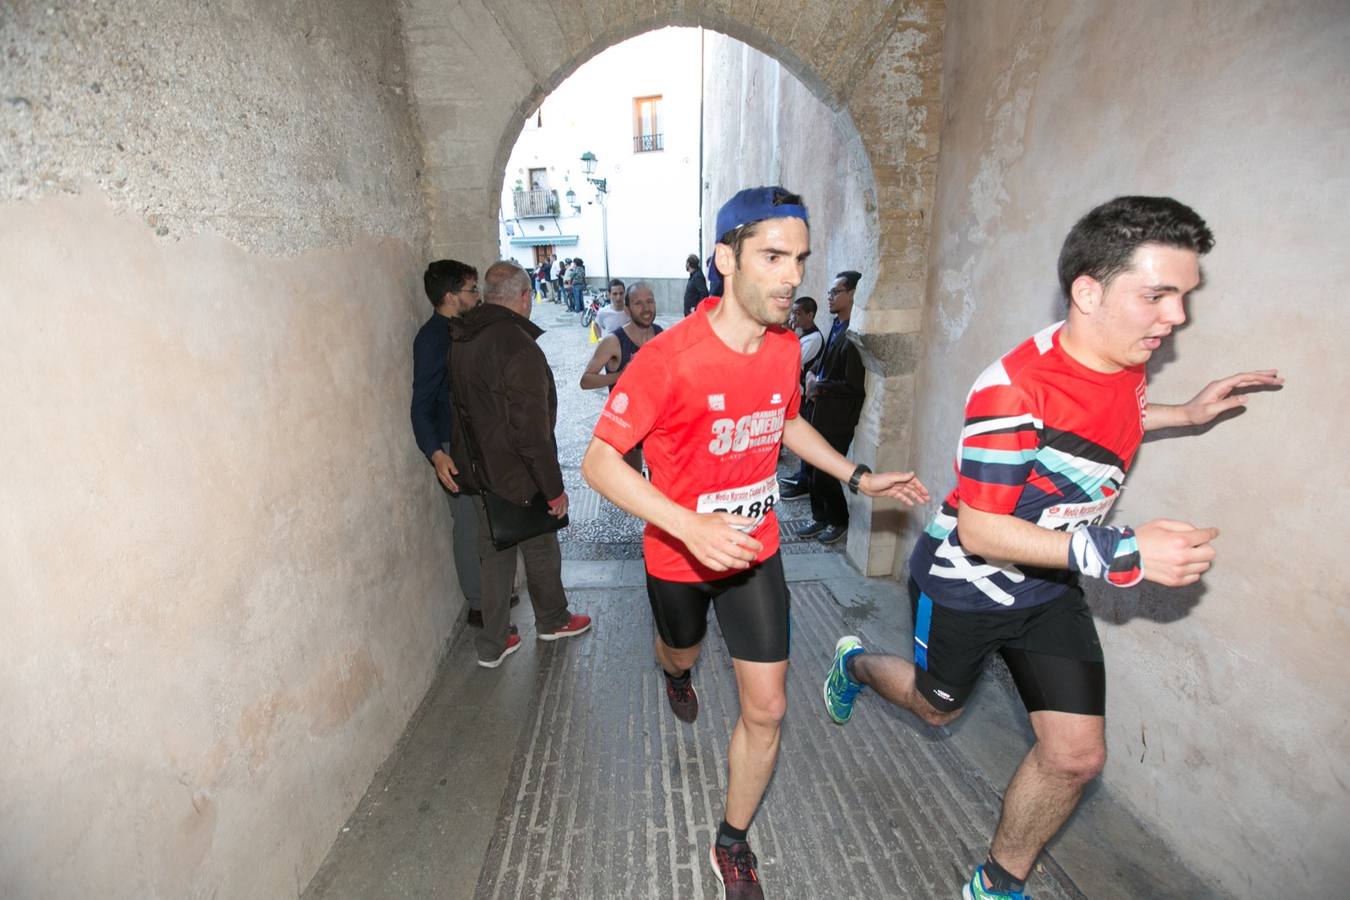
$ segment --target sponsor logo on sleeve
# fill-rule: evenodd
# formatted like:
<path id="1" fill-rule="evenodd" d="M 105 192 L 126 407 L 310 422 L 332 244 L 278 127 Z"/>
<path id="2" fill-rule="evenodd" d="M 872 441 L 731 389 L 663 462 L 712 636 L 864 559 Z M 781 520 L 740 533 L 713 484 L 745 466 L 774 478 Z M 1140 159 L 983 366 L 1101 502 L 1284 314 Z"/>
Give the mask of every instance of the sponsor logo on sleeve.
<path id="1" fill-rule="evenodd" d="M 709 411 L 725 411 L 725 398 L 724 394 L 710 394 L 707 397 Z"/>

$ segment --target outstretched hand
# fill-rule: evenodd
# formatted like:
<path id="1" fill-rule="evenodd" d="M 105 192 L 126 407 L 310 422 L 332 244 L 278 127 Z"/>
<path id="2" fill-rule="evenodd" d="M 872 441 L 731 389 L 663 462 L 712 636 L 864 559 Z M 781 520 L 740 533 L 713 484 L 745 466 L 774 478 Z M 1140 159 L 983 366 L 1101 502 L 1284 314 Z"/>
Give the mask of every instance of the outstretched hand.
<path id="1" fill-rule="evenodd" d="M 1244 372 L 1211 382 L 1183 406 L 1190 425 L 1204 425 L 1225 412 L 1245 405 L 1249 396 L 1245 394 L 1232 392 L 1242 388 L 1257 386 L 1279 386 L 1285 382 L 1276 369 Z"/>
<path id="2" fill-rule="evenodd" d="M 888 472 L 886 473 L 866 473 L 859 481 L 859 489 L 866 495 L 875 497 L 884 496 L 898 500 L 909 506 L 929 502 L 930 496 L 926 488 L 913 472 Z"/>

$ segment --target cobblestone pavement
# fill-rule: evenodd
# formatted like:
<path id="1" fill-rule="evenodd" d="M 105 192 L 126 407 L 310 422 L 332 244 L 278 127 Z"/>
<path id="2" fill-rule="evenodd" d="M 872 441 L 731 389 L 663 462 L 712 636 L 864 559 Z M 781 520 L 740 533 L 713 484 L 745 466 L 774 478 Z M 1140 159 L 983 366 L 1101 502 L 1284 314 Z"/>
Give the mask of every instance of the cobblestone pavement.
<path id="1" fill-rule="evenodd" d="M 598 498 L 581 480 L 577 468 L 605 394 L 581 391 L 576 383 L 592 349 L 574 316 L 544 304 L 534 318 L 549 331 L 539 339 L 554 368 L 560 402 L 558 440 L 573 511 L 564 539 L 564 579 L 573 608 L 596 617 L 591 634 L 551 644 L 535 641 L 526 603 L 514 615 L 526 645 L 497 671 L 476 667 L 469 628 L 455 633 L 434 684 L 302 896 L 315 900 L 394 897 L 503 898 L 712 898 L 722 896 L 706 858 L 726 792 L 726 747 L 737 712 L 735 678 L 713 616 L 694 679 L 702 707 L 697 722 L 685 726 L 671 715 L 651 650 L 652 628 L 645 595 L 637 521 Z M 792 595 L 792 661 L 788 681 L 789 705 L 776 772 L 750 833 L 768 897 L 813 900 L 838 897 L 953 898 L 986 849 L 998 816 L 999 793 L 967 754 L 1009 745 L 985 756 L 984 766 L 1014 765 L 1029 742 L 1024 715 L 1012 696 L 992 686 L 977 695 L 959 725 L 980 738 L 975 744 L 946 729 L 930 729 L 865 693 L 849 726 L 834 726 L 824 713 L 820 687 L 837 635 L 852 632 L 874 647 L 903 652 L 908 640 L 908 605 L 894 581 L 862 578 L 838 552 L 814 542 L 785 539 L 784 564 Z M 1120 820 L 1106 796 L 1090 797 L 1073 829 L 1074 871 L 1092 879 L 1094 898 L 1209 896 L 1132 820 Z M 1047 852 L 1032 882 L 1037 900 L 1084 898 Z M 789 519 L 807 518 L 806 501 L 787 501 Z"/>

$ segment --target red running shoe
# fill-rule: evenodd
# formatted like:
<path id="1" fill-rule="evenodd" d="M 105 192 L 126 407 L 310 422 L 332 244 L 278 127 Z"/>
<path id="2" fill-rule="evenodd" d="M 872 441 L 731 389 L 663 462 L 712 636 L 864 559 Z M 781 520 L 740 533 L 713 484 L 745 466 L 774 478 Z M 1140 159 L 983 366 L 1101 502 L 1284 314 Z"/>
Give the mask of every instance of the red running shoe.
<path id="1" fill-rule="evenodd" d="M 737 842 L 727 847 L 719 846 L 715 840 L 709 855 L 716 876 L 723 886 L 723 900 L 763 900 L 764 896 L 757 873 L 757 859 L 746 842 Z"/>
<path id="2" fill-rule="evenodd" d="M 571 614 L 569 621 L 564 625 L 550 633 L 541 633 L 537 635 L 538 639 L 544 641 L 551 641 L 578 636 L 590 630 L 592 623 L 591 617 L 578 614 Z"/>
<path id="3" fill-rule="evenodd" d="M 495 668 L 501 665 L 505 658 L 520 648 L 521 640 L 518 635 L 513 631 L 509 635 L 505 646 L 500 655 L 494 659 L 485 660 L 481 659 L 478 660 L 478 665 L 485 668 Z"/>

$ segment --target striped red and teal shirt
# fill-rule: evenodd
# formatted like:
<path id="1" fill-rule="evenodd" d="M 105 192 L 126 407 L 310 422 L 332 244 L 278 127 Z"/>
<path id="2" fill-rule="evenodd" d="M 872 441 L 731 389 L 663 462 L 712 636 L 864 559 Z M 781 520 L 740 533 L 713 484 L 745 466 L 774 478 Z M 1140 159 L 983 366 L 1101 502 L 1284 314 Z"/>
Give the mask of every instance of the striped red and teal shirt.
<path id="1" fill-rule="evenodd" d="M 969 393 L 955 466 L 958 482 L 915 546 L 910 559 L 910 573 L 924 593 L 941 605 L 978 612 L 1035 606 L 1058 597 L 1073 576 L 1066 570 L 1022 566 L 969 553 L 962 547 L 956 518 L 960 502 L 986 512 L 1012 515 L 1046 528 L 1067 531 L 1104 521 L 1117 495 L 1142 438 L 1146 388 L 1143 366 L 1108 374 L 1094 371 L 1073 360 L 1060 346 L 1061 321 L 1039 332 L 984 370 Z"/>

